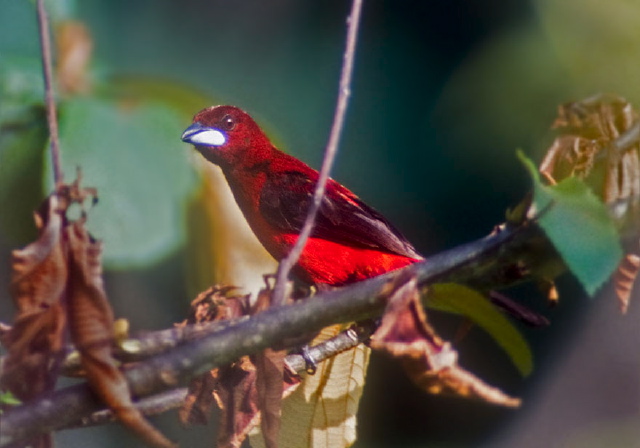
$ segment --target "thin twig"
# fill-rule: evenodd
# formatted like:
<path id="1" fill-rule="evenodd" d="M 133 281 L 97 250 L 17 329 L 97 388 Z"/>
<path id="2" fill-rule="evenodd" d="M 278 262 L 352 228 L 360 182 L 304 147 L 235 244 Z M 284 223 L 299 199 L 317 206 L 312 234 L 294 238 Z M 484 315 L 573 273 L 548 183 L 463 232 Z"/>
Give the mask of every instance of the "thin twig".
<path id="1" fill-rule="evenodd" d="M 37 0 L 37 12 L 40 38 L 43 72 L 45 87 L 45 100 L 50 138 L 50 149 L 52 162 L 54 183 L 57 187 L 63 183 L 63 174 L 61 166 L 61 161 L 59 145 L 59 136 L 56 107 L 54 95 L 51 42 L 48 16 L 44 4 L 44 0 Z"/>
<path id="2" fill-rule="evenodd" d="M 338 150 L 338 146 L 342 131 L 350 93 L 350 89 L 361 10 L 362 0 L 353 0 L 350 15 L 347 22 L 348 26 L 345 50 L 337 100 L 333 123 L 326 148 L 323 162 L 313 197 L 313 202 L 308 212 L 305 222 L 294 246 L 288 255 L 280 262 L 277 273 L 277 279 L 274 288 L 273 302 L 274 306 L 283 304 L 285 299 L 285 291 L 287 279 L 291 270 L 298 260 L 305 246 L 314 225 L 317 213 L 324 197 L 326 186 L 333 163 Z"/>
<path id="3" fill-rule="evenodd" d="M 182 406 L 188 393 L 188 388 L 181 387 L 144 398 L 133 404 L 136 409 L 146 416 L 158 415 L 168 411 Z M 111 409 L 103 408 L 79 420 L 59 429 L 71 429 L 96 426 L 107 424 L 116 421 L 116 417 Z"/>

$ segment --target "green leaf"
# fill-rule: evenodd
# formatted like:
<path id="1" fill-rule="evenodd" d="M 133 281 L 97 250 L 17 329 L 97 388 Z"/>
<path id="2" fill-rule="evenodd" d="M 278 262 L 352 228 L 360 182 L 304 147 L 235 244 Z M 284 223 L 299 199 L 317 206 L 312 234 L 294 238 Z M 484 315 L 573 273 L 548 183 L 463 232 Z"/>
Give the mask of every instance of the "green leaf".
<path id="1" fill-rule="evenodd" d="M 429 287 L 427 306 L 437 310 L 463 315 L 468 318 L 481 328 L 485 330 L 507 354 L 520 373 L 524 376 L 529 375 L 533 368 L 533 355 L 527 342 L 509 319 L 501 312 L 486 298 L 476 291 L 461 285 L 450 283 L 445 284 L 436 284 Z"/>
<path id="2" fill-rule="evenodd" d="M 76 166 L 81 168 L 85 186 L 97 187 L 99 197 L 99 204 L 90 210 L 88 224 L 92 234 L 104 241 L 105 264 L 111 268 L 126 268 L 149 264 L 168 254 L 182 244 L 185 236 L 183 208 L 187 196 L 195 184 L 194 175 L 187 161 L 189 153 L 180 141 L 180 136 L 185 126 L 185 118 L 164 104 L 149 102 L 118 102 L 95 98 L 72 98 L 61 105 L 60 132 L 65 180 L 70 181 L 75 178 Z M 45 171 L 45 177 L 52 170 L 48 166 Z"/>
<path id="3" fill-rule="evenodd" d="M 534 182 L 534 210 L 540 213 L 538 222 L 562 257 L 568 267 L 579 280 L 589 295 L 593 296 L 600 286 L 607 281 L 619 264 L 623 254 L 618 233 L 606 207 L 584 182 L 575 177 L 569 177 L 554 186 L 547 186 L 541 183 L 537 169 L 532 162 L 519 151 L 518 155 L 529 172 Z"/>

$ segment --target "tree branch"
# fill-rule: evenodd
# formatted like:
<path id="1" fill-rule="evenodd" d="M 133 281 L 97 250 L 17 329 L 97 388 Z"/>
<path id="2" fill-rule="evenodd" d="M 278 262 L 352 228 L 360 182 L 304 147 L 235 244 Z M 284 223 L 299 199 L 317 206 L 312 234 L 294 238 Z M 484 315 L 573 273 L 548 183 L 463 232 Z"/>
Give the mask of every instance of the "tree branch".
<path id="1" fill-rule="evenodd" d="M 309 348 L 308 353 L 315 362 L 319 363 L 340 353 L 350 349 L 366 341 L 371 336 L 372 328 L 365 326 L 358 326 L 349 329 L 328 340 Z M 188 393 L 188 388 L 181 387 L 143 398 L 134 405 L 144 415 L 156 415 L 182 406 Z M 61 429 L 69 429 L 81 427 L 95 426 L 110 423 L 116 421 L 114 414 L 110 409 L 101 409 L 88 416 Z M 293 353 L 286 356 L 285 361 L 293 371 L 304 372 L 307 368 L 307 362 L 301 354 Z"/>
<path id="2" fill-rule="evenodd" d="M 299 344 L 301 334 L 312 334 L 329 325 L 363 320 L 379 316 L 384 310 L 387 298 L 394 290 L 399 277 L 414 275 L 422 288 L 437 282 L 454 282 L 485 290 L 502 288 L 535 278 L 539 272 L 548 272 L 551 265 L 555 271 L 562 268 L 563 262 L 542 231 L 534 222 L 526 221 L 518 226 L 507 224 L 500 226 L 489 236 L 430 257 L 428 261 L 417 263 L 362 282 L 316 295 L 310 300 L 302 300 L 291 305 L 271 308 L 257 315 L 219 325 L 216 331 L 201 338 L 176 346 L 171 335 L 175 330 L 165 330 L 152 336 L 149 340 L 166 341 L 159 345 L 175 348 L 129 367 L 125 372 L 132 394 L 139 398 L 178 388 L 199 373 L 230 363 L 242 356 L 258 352 L 270 346 L 283 347 L 283 340 Z M 3 414 L 0 446 L 5 447 L 20 440 L 74 424 L 103 408 L 85 383 L 47 394 L 32 402 L 8 410 Z M 637 240 L 640 229 L 635 227 L 629 230 Z M 186 332 L 207 332 L 202 328 L 193 327 Z"/>
<path id="3" fill-rule="evenodd" d="M 277 306 L 284 304 L 286 283 L 291 270 L 298 260 L 312 231 L 318 211 L 325 193 L 326 185 L 338 148 L 339 141 L 341 136 L 350 93 L 350 88 L 361 12 L 362 0 L 353 0 L 350 15 L 347 20 L 348 28 L 345 50 L 339 86 L 339 92 L 332 126 L 317 184 L 314 192 L 313 201 L 309 210 L 302 229 L 294 246 L 287 256 L 280 262 L 277 272 L 273 296 L 273 304 Z"/>
<path id="4" fill-rule="evenodd" d="M 378 316 L 383 312 L 388 295 L 393 292 L 395 280 L 409 272 L 416 277 L 421 288 L 435 282 L 451 281 L 488 289 L 505 287 L 511 284 L 529 279 L 536 269 L 558 261 L 559 257 L 542 232 L 535 224 L 527 223 L 515 228 L 507 226 L 487 237 L 431 257 L 426 261 L 358 283 L 314 296 L 312 300 L 300 301 L 291 305 L 271 308 L 253 317 L 237 322 L 201 339 L 190 342 L 148 360 L 140 362 L 127 369 L 125 373 L 134 396 L 143 397 L 179 387 L 195 375 L 274 345 L 282 346 L 282 341 L 299 339 L 300 334 L 311 334 L 331 324 L 359 321 Z M 100 409 L 100 405 L 84 383 L 47 394 L 33 402 L 8 410 L 2 417 L 2 433 L 0 437 L 0 446 L 5 446 L 18 440 L 72 424 Z M 528 266 L 526 274 L 513 266 Z"/>
<path id="5" fill-rule="evenodd" d="M 123 363 L 138 362 L 166 352 L 190 341 L 195 340 L 220 331 L 241 321 L 249 318 L 249 315 L 239 319 L 218 321 L 188 325 L 146 333 L 140 336 L 129 338 L 113 347 L 113 355 L 116 360 Z M 310 354 L 317 363 L 365 341 L 371 335 L 371 330 L 365 325 L 354 327 L 325 342 L 310 348 Z M 66 349 L 67 355 L 61 366 L 61 375 L 69 377 L 82 377 L 82 367 L 80 363 L 79 355 L 71 344 Z M 287 361 L 292 369 L 296 371 L 305 371 L 305 362 L 302 355 L 292 354 L 287 356 Z M 0 323 L 0 331 L 4 324 Z M 4 358 L 0 358 L 1 363 Z"/>
<path id="6" fill-rule="evenodd" d="M 54 183 L 56 187 L 63 183 L 63 174 L 61 166 L 61 162 L 57 116 L 53 84 L 52 54 L 50 33 L 48 16 L 44 4 L 44 0 L 37 0 L 37 10 L 41 49 L 44 81 L 45 85 L 45 102 L 50 138 L 50 149 L 52 162 Z"/>

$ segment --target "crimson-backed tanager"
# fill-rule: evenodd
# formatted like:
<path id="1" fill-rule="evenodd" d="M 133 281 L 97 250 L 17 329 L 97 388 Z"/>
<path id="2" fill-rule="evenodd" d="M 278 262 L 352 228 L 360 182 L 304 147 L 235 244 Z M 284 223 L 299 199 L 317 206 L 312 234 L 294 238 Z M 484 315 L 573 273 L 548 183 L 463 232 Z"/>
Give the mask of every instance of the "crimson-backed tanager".
<path id="1" fill-rule="evenodd" d="M 182 140 L 193 145 L 209 161 L 220 167 L 244 216 L 261 243 L 276 260 L 284 258 L 296 242 L 307 215 L 311 203 L 319 173 L 301 161 L 277 149 L 251 117 L 245 112 L 235 106 L 215 106 L 200 111 L 182 135 Z M 424 259 L 404 236 L 381 214 L 366 204 L 347 188 L 329 178 L 313 231 L 293 271 L 300 279 L 311 284 L 339 286 L 373 277 Z M 548 325 L 548 321 L 542 316 L 494 291 L 489 294 L 493 304 L 518 319 L 532 326 Z"/>
<path id="2" fill-rule="evenodd" d="M 295 243 L 308 213 L 319 173 L 298 159 L 277 149 L 251 117 L 245 112 L 234 106 L 216 106 L 202 110 L 194 117 L 193 124 L 184 131 L 182 140 L 193 145 L 208 160 L 221 168 L 237 202 L 251 228 L 267 251 L 277 260 L 284 258 Z M 399 268 L 423 259 L 401 233 L 383 216 L 338 182 L 329 179 L 313 230 L 293 272 L 302 280 L 314 284 L 342 285 L 372 277 Z"/>

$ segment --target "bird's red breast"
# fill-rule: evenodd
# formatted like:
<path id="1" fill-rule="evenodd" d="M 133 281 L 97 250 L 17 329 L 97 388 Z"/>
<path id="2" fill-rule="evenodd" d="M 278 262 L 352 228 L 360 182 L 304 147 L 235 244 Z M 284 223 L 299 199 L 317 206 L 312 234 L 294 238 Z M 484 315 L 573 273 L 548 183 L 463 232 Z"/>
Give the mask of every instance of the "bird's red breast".
<path id="1" fill-rule="evenodd" d="M 250 226 L 267 251 L 276 259 L 283 259 L 295 243 L 308 212 L 318 177 L 318 172 L 299 160 L 278 150 L 248 114 L 233 106 L 217 106 L 205 109 L 196 115 L 192 125 L 182 134 L 182 140 L 193 145 L 208 160 L 220 166 L 239 206 Z M 313 231 L 293 272 L 303 280 L 315 284 L 341 285 L 372 277 L 408 265 L 423 258 L 408 241 L 379 213 L 364 203 L 350 190 L 333 180 L 329 180 Z"/>

